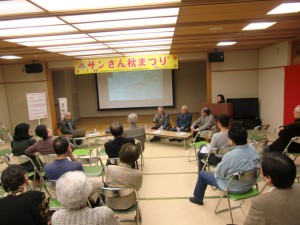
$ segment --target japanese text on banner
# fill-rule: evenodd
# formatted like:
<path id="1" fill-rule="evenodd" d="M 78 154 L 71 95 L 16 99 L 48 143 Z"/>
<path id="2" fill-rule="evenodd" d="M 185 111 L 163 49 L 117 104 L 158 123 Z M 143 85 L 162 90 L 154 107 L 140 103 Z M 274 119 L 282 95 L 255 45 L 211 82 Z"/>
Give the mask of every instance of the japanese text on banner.
<path id="1" fill-rule="evenodd" d="M 168 69 L 178 69 L 178 59 L 177 55 L 172 55 L 168 54 L 166 55 L 157 55 L 141 56 L 123 57 L 107 58 L 91 59 L 75 60 L 74 64 L 75 70 L 75 74 L 81 74 L 102 73 L 113 72 L 130 71 L 145 70 Z"/>

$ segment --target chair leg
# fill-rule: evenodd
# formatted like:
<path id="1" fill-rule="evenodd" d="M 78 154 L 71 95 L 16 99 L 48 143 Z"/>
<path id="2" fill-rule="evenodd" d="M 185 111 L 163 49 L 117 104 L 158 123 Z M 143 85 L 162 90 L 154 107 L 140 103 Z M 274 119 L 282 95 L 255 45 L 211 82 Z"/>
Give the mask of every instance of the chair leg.
<path id="1" fill-rule="evenodd" d="M 231 224 L 234 224 L 233 219 L 232 210 L 229 197 L 227 197 L 228 204 L 229 206 L 229 210 L 231 218 Z"/>
<path id="2" fill-rule="evenodd" d="M 220 197 L 218 202 L 215 208 L 215 211 L 214 209 L 215 214 L 218 214 L 222 211 L 218 211 L 219 206 L 224 196 L 224 195 L 223 193 Z"/>
<path id="3" fill-rule="evenodd" d="M 194 149 L 191 149 L 189 154 L 188 161 L 189 162 L 197 161 L 197 165 L 198 164 L 197 155 L 197 150 L 195 146 Z M 194 151 L 195 157 L 197 159 L 193 160 L 191 158 L 191 156 L 193 151 Z"/>

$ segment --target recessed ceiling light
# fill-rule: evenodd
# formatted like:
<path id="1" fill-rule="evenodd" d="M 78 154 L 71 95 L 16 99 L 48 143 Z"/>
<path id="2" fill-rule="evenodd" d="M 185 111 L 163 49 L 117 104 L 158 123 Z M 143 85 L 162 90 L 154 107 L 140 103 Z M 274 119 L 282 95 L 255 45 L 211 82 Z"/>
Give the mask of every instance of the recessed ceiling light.
<path id="1" fill-rule="evenodd" d="M 159 33 L 155 32 L 156 33 L 140 33 L 138 34 L 116 35 L 111 36 L 95 37 L 98 41 L 106 42 L 109 41 L 113 41 L 130 40 L 144 39 L 159 38 L 168 38 L 173 37 L 174 32 L 163 32 Z"/>
<path id="2" fill-rule="evenodd" d="M 154 46 L 150 47 L 146 47 L 132 48 L 126 48 L 116 49 L 117 52 L 122 52 L 120 53 L 129 52 L 139 52 L 152 51 L 169 50 L 170 50 L 171 46 Z"/>
<path id="3" fill-rule="evenodd" d="M 231 41 L 228 41 L 224 42 L 220 42 L 216 45 L 219 46 L 228 46 L 236 44 L 238 42 L 233 41 L 229 42 Z"/>
<path id="4" fill-rule="evenodd" d="M 44 12 L 43 10 L 36 6 L 26 1 L 22 0 L 11 0 L 9 1 L 0 1 L 1 16 L 13 14 L 13 15 L 18 14 L 23 14 L 40 12 Z"/>
<path id="5" fill-rule="evenodd" d="M 161 39 L 149 40 L 135 41 L 137 40 L 131 41 L 116 42 L 112 42 L 104 43 L 111 48 L 123 48 L 130 47 L 147 46 L 169 45 L 172 43 L 172 39 L 170 38 L 166 39 Z"/>
<path id="6" fill-rule="evenodd" d="M 102 50 L 86 51 L 70 52 L 61 52 L 60 54 L 66 55 L 69 56 L 75 56 L 90 55 L 95 55 L 104 54 L 115 53 L 117 52 L 111 49 L 107 49 L 109 50 Z"/>
<path id="7" fill-rule="evenodd" d="M 10 20 L 6 20 L 0 21 L 0 29 L 16 28 L 21 27 L 21 28 L 28 27 L 32 27 L 50 25 L 57 25 L 64 24 L 66 23 L 56 17 L 42 17 L 40 18 L 32 18 L 22 19 Z"/>
<path id="8" fill-rule="evenodd" d="M 89 37 L 88 35 L 84 34 L 72 34 L 68 35 L 63 35 L 45 36 L 35 37 L 21 38 L 7 39 L 4 41 L 14 42 L 12 43 L 28 42 L 41 41 L 56 40 L 67 39 L 80 38 L 84 38 Z"/>
<path id="9" fill-rule="evenodd" d="M 212 27 L 208 29 L 211 31 L 219 31 L 223 30 L 223 27 Z"/>
<path id="10" fill-rule="evenodd" d="M 137 34 L 154 33 L 169 32 L 173 32 L 175 31 L 175 27 L 170 27 L 166 28 L 155 28 L 131 30 L 113 31 L 108 32 L 90 33 L 89 35 L 93 36 L 94 37 L 107 36 L 122 35 L 126 35 L 128 34 L 133 35 Z"/>
<path id="11" fill-rule="evenodd" d="M 152 51 L 144 52 L 128 53 L 124 53 L 125 56 L 136 56 L 145 55 L 149 55 L 164 54 L 168 54 L 170 53 L 169 49 L 168 51 Z"/>
<path id="12" fill-rule="evenodd" d="M 265 29 L 275 24 L 277 22 L 259 22 L 255 23 L 252 23 L 243 28 L 242 30 L 256 30 Z"/>
<path id="13" fill-rule="evenodd" d="M 23 58 L 19 56 L 9 55 L 5 55 L 7 56 L 0 56 L 1 59 L 18 59 Z"/>
<path id="14" fill-rule="evenodd" d="M 69 25 L 54 25 L 52 26 L 34 27 L 18 28 L 8 29 L 4 29 L 0 30 L 0 37 L 9 37 L 20 36 L 35 35 L 60 33 L 73 32 L 77 31 L 76 29 Z"/>
<path id="15" fill-rule="evenodd" d="M 153 18 L 135 19 L 125 20 L 113 21 L 99 22 L 85 23 L 73 24 L 75 27 L 81 30 L 101 30 L 105 29 L 122 28 L 140 27 L 144 27 L 158 25 L 171 25 L 176 24 L 177 19 L 177 15 L 172 17 L 167 17 Z"/>
<path id="16" fill-rule="evenodd" d="M 65 16 L 61 17 L 63 20 L 68 22 L 69 23 L 80 23 L 107 21 L 108 21 L 130 19 L 147 18 L 156 17 L 178 16 L 179 8 L 164 8 L 162 9 L 138 10 L 135 10 L 116 12 L 101 13 L 89 14 L 79 15 L 69 16 Z"/>
<path id="17" fill-rule="evenodd" d="M 52 46 L 61 45 L 72 44 L 87 43 L 91 43 L 96 42 L 93 38 L 87 37 L 89 38 L 81 38 L 71 39 L 53 40 L 42 41 L 26 42 L 21 42 L 17 44 L 19 44 L 32 47 L 41 46 Z"/>
<path id="18" fill-rule="evenodd" d="M 64 0 L 62 5 L 62 0 L 30 0 L 48 11 L 77 11 L 91 9 L 95 10 L 96 9 L 101 9 L 112 8 L 110 9 L 125 7 L 140 6 L 149 5 L 153 6 L 153 5 L 173 3 L 178 3 L 182 1 L 180 0 L 126 0 L 128 1 L 122 0 L 110 0 L 106 1 L 94 0 Z"/>
<path id="19" fill-rule="evenodd" d="M 267 13 L 268 14 L 280 14 L 291 13 L 295 13 L 300 11 L 300 2 L 293 2 L 291 3 L 284 3 L 278 6 L 272 10 Z"/>
<path id="20" fill-rule="evenodd" d="M 73 45 L 60 46 L 50 47 L 44 47 L 38 49 L 49 51 L 52 52 L 61 52 L 74 51 L 85 50 L 102 49 L 106 48 L 108 47 L 102 44 L 98 43 L 99 44 L 91 44 Z"/>

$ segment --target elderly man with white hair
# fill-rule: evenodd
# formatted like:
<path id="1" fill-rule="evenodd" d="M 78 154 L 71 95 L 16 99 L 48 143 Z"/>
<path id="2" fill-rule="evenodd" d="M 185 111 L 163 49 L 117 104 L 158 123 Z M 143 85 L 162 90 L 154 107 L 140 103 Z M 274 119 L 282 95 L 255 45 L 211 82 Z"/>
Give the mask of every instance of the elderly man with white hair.
<path id="1" fill-rule="evenodd" d="M 293 123 L 287 125 L 281 126 L 281 129 L 278 134 L 279 137 L 269 146 L 265 147 L 265 152 L 277 152 L 282 153 L 292 138 L 296 136 L 300 136 L 300 105 L 296 106 L 293 113 L 294 113 L 294 123 Z M 289 147 L 288 152 L 295 153 L 300 153 L 300 144 L 294 143 L 292 143 Z"/>
<path id="2" fill-rule="evenodd" d="M 56 184 L 56 192 L 57 198 L 64 208 L 57 211 L 53 214 L 52 219 L 52 225 L 81 225 L 85 224 L 92 225 L 119 225 L 119 223 L 115 217 L 112 210 L 107 207 L 103 207 L 89 208 L 87 205 L 88 198 L 92 190 L 91 184 L 87 180 L 87 179 L 83 172 L 76 171 L 72 172 L 69 172 L 60 177 Z"/>
<path id="3" fill-rule="evenodd" d="M 74 121 L 73 122 L 71 112 L 67 112 L 64 114 L 64 118 L 61 123 L 61 133 L 64 134 L 72 134 L 73 131 L 76 130 L 76 125 Z"/>
<path id="4" fill-rule="evenodd" d="M 127 118 L 128 124 L 129 122 L 130 127 L 124 130 L 123 135 L 126 138 L 136 138 L 141 141 L 144 150 L 144 145 L 146 138 L 145 129 L 146 128 L 137 126 L 138 115 L 135 113 L 130 113 Z"/>

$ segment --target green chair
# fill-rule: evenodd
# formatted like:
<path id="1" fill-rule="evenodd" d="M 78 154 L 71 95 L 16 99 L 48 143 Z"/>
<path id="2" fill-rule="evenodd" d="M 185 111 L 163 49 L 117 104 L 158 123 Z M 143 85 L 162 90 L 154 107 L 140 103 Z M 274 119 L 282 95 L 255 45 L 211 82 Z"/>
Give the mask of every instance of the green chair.
<path id="1" fill-rule="evenodd" d="M 91 150 L 89 149 L 76 149 L 73 151 L 73 155 L 77 157 L 86 156 L 90 156 L 91 154 Z"/>
<path id="2" fill-rule="evenodd" d="M 254 168 L 254 169 L 246 171 L 240 172 L 238 172 L 231 176 L 224 190 L 222 190 L 222 193 L 214 211 L 216 215 L 217 214 L 228 211 L 230 212 L 231 220 L 231 224 L 234 224 L 233 220 L 232 211 L 233 210 L 239 208 L 241 208 L 245 200 L 256 196 L 260 194 L 258 187 L 257 180 L 259 176 L 260 171 L 259 168 Z M 233 194 L 229 192 L 229 188 L 230 184 L 233 180 L 237 180 L 241 182 L 253 182 L 253 186 L 255 186 L 255 188 L 253 188 L 249 191 L 245 193 L 241 194 Z M 229 207 L 225 209 L 219 210 L 218 209 L 221 202 L 223 198 L 227 198 L 228 205 Z M 240 201 L 241 202 L 237 205 L 232 207 L 230 201 L 230 200 L 236 201 Z"/>
<path id="3" fill-rule="evenodd" d="M 283 154 L 285 154 L 289 156 L 294 158 L 293 160 L 295 161 L 296 160 L 299 155 L 300 157 L 300 153 L 295 153 L 289 152 L 289 151 L 288 147 L 289 148 L 291 144 L 295 144 L 299 145 L 299 149 L 300 147 L 300 136 L 295 136 L 297 137 L 293 137 L 290 141 L 286 147 L 283 152 Z"/>
<path id="4" fill-rule="evenodd" d="M 104 181 L 104 166 L 100 157 L 78 157 L 80 158 L 76 159 L 84 165 L 90 165 L 88 166 L 83 166 L 84 174 L 88 177 L 97 177 L 102 176 L 102 181 Z M 91 165 L 93 164 L 97 164 L 97 165 L 93 166 Z M 98 162 L 100 162 L 100 166 L 99 164 L 98 166 Z"/>
<path id="5" fill-rule="evenodd" d="M 6 159 L 6 157 L 7 157 L 13 152 L 9 149 L 3 149 L 1 150 L 0 151 L 0 157 L 1 163 L 6 163 L 8 166 L 9 164 Z"/>
<path id="6" fill-rule="evenodd" d="M 226 146 L 224 147 L 218 148 L 214 148 L 208 153 L 206 158 L 201 160 L 204 165 L 202 169 L 203 172 L 207 166 L 209 172 L 210 170 L 210 166 L 215 166 L 217 165 L 213 165 L 209 164 L 209 158 L 211 154 L 221 155 L 217 157 L 222 157 L 231 150 L 231 147 L 230 146 Z"/>
<path id="7" fill-rule="evenodd" d="M 253 142 L 258 142 L 263 140 L 267 140 L 267 131 L 270 126 L 269 123 L 268 125 L 256 126 L 249 135 L 250 142 L 255 143 Z"/>
<path id="8" fill-rule="evenodd" d="M 131 214 L 135 213 L 135 218 L 130 220 L 128 219 L 124 220 L 120 220 L 120 222 L 135 222 L 139 225 L 141 220 L 141 214 L 139 204 L 139 200 L 137 191 L 131 188 L 117 188 L 119 187 L 112 188 L 106 187 L 102 187 L 99 189 L 100 193 L 100 197 L 103 203 L 106 202 L 104 198 L 120 198 L 128 196 L 134 194 L 135 196 L 136 201 L 134 205 L 128 209 L 124 210 L 120 210 L 109 207 L 113 210 L 114 214 Z"/>
<path id="9" fill-rule="evenodd" d="M 190 144 L 190 147 L 192 147 L 189 154 L 188 161 L 189 162 L 197 161 L 197 165 L 198 163 L 197 156 L 197 152 L 199 149 L 201 145 L 205 145 L 209 144 L 209 143 L 205 141 L 201 141 L 199 142 L 194 142 Z M 194 153 L 195 159 L 191 159 L 192 155 L 193 151 Z M 196 141 L 196 138 L 198 134 L 197 134 L 195 138 Z"/>
<path id="10" fill-rule="evenodd" d="M 57 210 L 62 209 L 64 208 L 54 195 L 53 196 L 50 192 L 51 189 L 54 193 L 56 190 L 56 180 L 44 180 L 43 189 L 44 187 L 45 191 L 48 195 L 50 200 L 49 203 L 49 209 L 52 210 L 56 211 Z"/>

